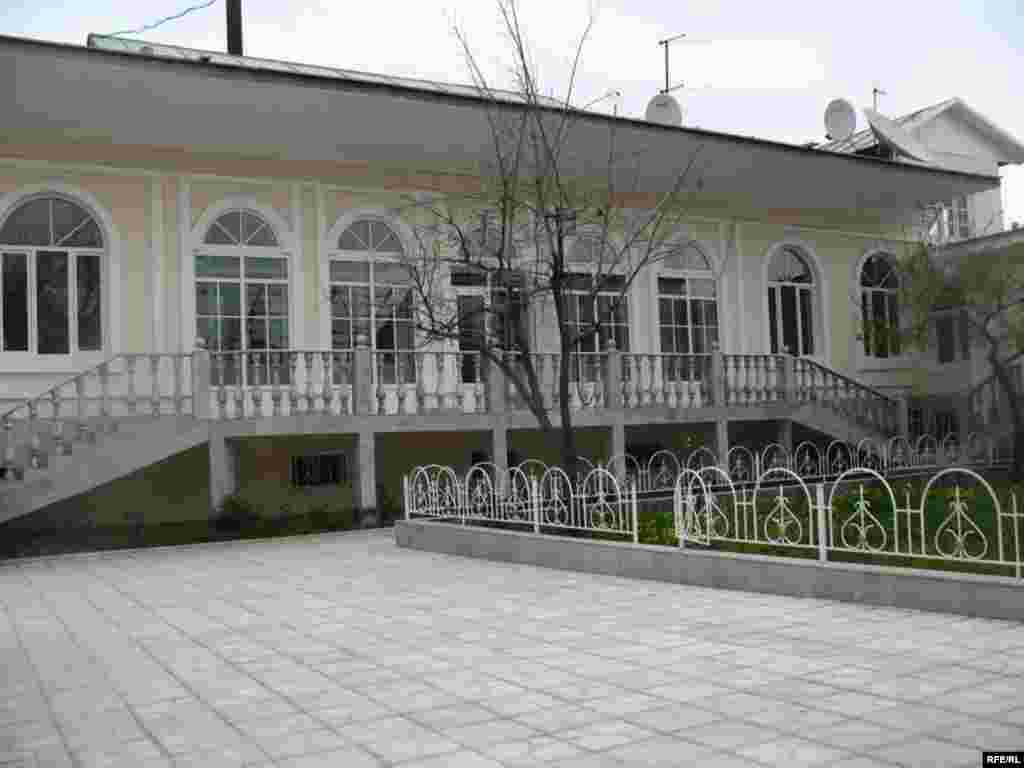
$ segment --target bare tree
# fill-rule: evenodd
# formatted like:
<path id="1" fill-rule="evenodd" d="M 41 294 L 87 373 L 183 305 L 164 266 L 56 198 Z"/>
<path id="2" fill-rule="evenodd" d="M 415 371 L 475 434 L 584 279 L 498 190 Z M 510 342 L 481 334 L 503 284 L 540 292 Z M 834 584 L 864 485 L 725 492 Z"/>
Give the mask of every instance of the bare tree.
<path id="1" fill-rule="evenodd" d="M 714 265 L 695 240 L 674 241 L 688 196 L 702 187 L 697 164 L 700 148 L 673 174 L 671 188 L 641 208 L 628 206 L 642 181 L 632 162 L 639 156 L 618 151 L 616 121 L 607 121 L 607 144 L 596 159 L 593 151 L 574 145 L 578 127 L 595 118 L 572 106 L 580 59 L 594 20 L 591 16 L 576 48 L 565 98 L 559 102 L 540 94 L 515 0 L 499 0 L 498 9 L 513 52 L 514 92 L 498 92 L 489 85 L 462 29 L 453 26 L 486 114 L 490 145 L 471 191 L 428 195 L 409 202 L 418 248 L 405 258 L 416 303 L 416 325 L 423 343 L 460 340 L 478 352 L 485 366 L 498 366 L 545 433 L 558 434 L 564 467 L 573 471 L 578 461 L 572 421 L 571 387 L 579 385 L 611 341 L 623 346 L 628 293 L 639 273 L 663 259 L 679 257 L 688 248 L 697 249 L 708 266 Z M 553 424 L 533 349 L 553 340 L 559 363 L 557 377 L 558 427 Z M 486 287 L 491 300 L 458 302 L 451 288 L 453 276 Z M 530 320 L 540 327 L 531 335 Z"/>

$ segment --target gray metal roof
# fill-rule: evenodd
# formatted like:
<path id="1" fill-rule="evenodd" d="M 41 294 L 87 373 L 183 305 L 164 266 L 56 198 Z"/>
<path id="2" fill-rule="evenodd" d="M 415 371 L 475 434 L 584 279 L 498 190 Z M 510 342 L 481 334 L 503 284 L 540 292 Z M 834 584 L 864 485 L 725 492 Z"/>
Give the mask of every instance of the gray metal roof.
<path id="1" fill-rule="evenodd" d="M 525 99 L 520 93 L 490 88 L 486 90 L 475 85 L 457 84 L 290 62 L 195 49 L 116 36 L 90 34 L 87 39 L 88 47 L 103 50 L 134 54 L 141 56 L 225 65 L 247 70 L 284 72 L 350 81 L 387 85 L 445 94 L 480 97 L 489 95 L 496 100 L 511 103 L 524 103 Z M 564 107 L 564 102 L 548 97 L 537 95 L 537 102 L 549 107 Z"/>

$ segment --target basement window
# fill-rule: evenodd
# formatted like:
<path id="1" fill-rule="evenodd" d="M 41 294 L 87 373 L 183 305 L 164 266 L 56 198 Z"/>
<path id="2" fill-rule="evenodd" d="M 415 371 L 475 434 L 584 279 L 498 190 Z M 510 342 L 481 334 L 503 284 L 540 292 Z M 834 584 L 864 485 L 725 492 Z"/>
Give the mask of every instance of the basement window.
<path id="1" fill-rule="evenodd" d="M 348 482 L 346 458 L 342 452 L 297 456 L 293 456 L 291 460 L 291 484 L 296 487 L 313 487 L 331 485 L 342 485 Z"/>

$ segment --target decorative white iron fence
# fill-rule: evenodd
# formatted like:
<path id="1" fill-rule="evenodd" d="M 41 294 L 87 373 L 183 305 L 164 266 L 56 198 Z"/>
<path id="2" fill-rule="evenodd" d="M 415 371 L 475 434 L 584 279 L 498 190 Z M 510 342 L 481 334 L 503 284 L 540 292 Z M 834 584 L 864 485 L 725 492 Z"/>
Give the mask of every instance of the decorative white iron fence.
<path id="1" fill-rule="evenodd" d="M 673 534 L 680 548 L 721 542 L 812 551 L 822 563 L 836 553 L 867 555 L 875 561 L 906 559 L 982 564 L 1012 569 L 1016 577 L 1022 577 L 1021 527 L 1024 517 L 1014 493 L 1003 504 L 989 482 L 968 466 L 950 466 L 922 473 L 935 446 L 941 454 L 942 443 L 922 443 L 924 450 L 902 455 L 905 462 L 887 475 L 875 467 L 849 462 L 857 453 L 840 454 L 819 456 L 819 461 L 835 459 L 809 481 L 775 445 L 750 456 L 760 471 L 751 477 L 736 477 L 717 464 L 684 466 L 667 450 L 650 457 L 646 472 L 632 456 L 623 455 L 578 477 L 575 482 L 561 469 L 530 459 L 502 474 L 490 463 L 473 465 L 463 477 L 450 468 L 437 465 L 420 466 L 403 479 L 404 515 L 476 523 L 513 524 L 548 530 L 601 532 L 625 536 L 639 542 L 638 478 L 648 478 L 651 491 L 668 488 L 671 494 L 651 494 L 643 501 L 671 505 Z M 769 465 L 764 456 L 772 451 L 779 461 Z M 904 483 L 899 493 L 893 485 L 894 480 Z"/>
<path id="2" fill-rule="evenodd" d="M 520 467 L 510 468 L 506 476 L 499 476 L 493 463 L 474 464 L 461 479 L 450 467 L 431 465 L 419 467 L 403 479 L 403 494 L 406 517 L 419 516 L 456 520 L 466 523 L 499 523 L 528 525 L 539 532 L 542 526 L 546 528 L 599 532 L 629 536 L 638 542 L 637 499 L 635 487 L 623 487 L 612 473 L 600 467 L 592 469 L 575 482 L 559 467 L 549 467 L 539 476 L 525 473 Z"/>
<path id="3" fill-rule="evenodd" d="M 680 472 L 673 488 L 673 520 L 680 549 L 691 543 L 707 546 L 717 541 L 816 550 L 820 561 L 828 561 L 831 552 L 869 555 L 875 558 L 909 558 L 1010 567 L 1018 579 L 1022 576 L 1021 523 L 1024 518 L 1014 492 L 1002 504 L 995 490 L 978 472 L 966 467 L 947 467 L 926 477 L 920 490 L 903 486 L 902 499 L 888 478 L 870 466 L 850 467 L 828 482 L 807 483 L 800 475 L 786 467 L 770 467 L 757 477 L 752 487 L 738 487 L 727 473 L 717 467 Z"/>

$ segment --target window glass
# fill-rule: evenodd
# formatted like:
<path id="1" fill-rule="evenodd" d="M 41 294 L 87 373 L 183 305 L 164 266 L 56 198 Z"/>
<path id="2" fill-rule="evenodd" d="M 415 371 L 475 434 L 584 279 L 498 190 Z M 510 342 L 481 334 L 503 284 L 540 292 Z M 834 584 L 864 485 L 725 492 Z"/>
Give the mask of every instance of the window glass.
<path id="1" fill-rule="evenodd" d="M 77 268 L 78 349 L 95 351 L 102 349 L 101 328 L 101 291 L 100 256 L 92 254 L 78 254 L 76 258 Z"/>
<path id="2" fill-rule="evenodd" d="M 38 334 L 37 349 L 40 354 L 67 354 L 70 350 L 69 345 L 70 341 L 68 324 L 69 300 L 68 290 L 69 260 L 68 254 L 63 252 L 39 251 L 36 260 L 36 279 L 37 325 Z"/>
<path id="3" fill-rule="evenodd" d="M 257 279 L 287 279 L 287 261 L 281 258 L 250 257 L 246 259 L 245 267 L 247 277 Z"/>
<path id="4" fill-rule="evenodd" d="M 28 201 L 21 205 L 9 215 L 0 230 L 0 243 L 10 245 L 41 246 L 48 246 L 53 244 L 51 226 L 50 199 L 45 198 Z"/>
<path id="5" fill-rule="evenodd" d="M 332 260 L 330 267 L 330 280 L 338 282 L 369 282 L 370 279 L 369 264 L 365 262 L 356 262 L 350 261 Z"/>
<path id="6" fill-rule="evenodd" d="M 776 282 L 805 283 L 809 284 L 813 282 L 811 271 L 803 257 L 794 247 L 784 247 L 776 250 L 769 267 L 769 280 Z"/>
<path id="7" fill-rule="evenodd" d="M 28 318 L 29 294 L 28 290 L 27 255 L 22 253 L 3 253 L 2 258 L 2 274 L 0 274 L 0 286 L 2 286 L 2 324 L 3 330 L 2 349 L 9 351 L 28 351 L 29 332 Z"/>
<path id="8" fill-rule="evenodd" d="M 240 277 L 240 260 L 236 257 L 208 255 L 199 253 L 196 257 L 195 272 L 197 277 Z"/>

